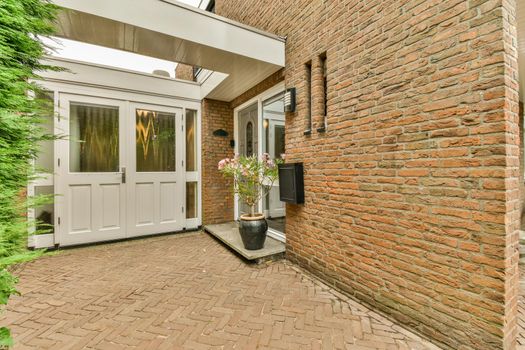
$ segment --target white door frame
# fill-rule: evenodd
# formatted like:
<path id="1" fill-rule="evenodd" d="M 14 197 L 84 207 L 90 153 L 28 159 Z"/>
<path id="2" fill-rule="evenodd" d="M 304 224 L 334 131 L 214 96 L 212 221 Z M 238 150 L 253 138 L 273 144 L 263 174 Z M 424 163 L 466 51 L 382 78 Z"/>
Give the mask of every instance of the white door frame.
<path id="1" fill-rule="evenodd" d="M 257 129 L 258 139 L 257 155 L 261 155 L 263 152 L 263 144 L 262 140 L 263 134 L 263 111 L 262 113 L 263 102 L 272 97 L 285 91 L 285 85 L 284 81 L 275 85 L 267 90 L 234 108 L 234 123 L 235 153 L 239 153 L 239 147 L 238 143 L 239 137 L 239 112 L 257 102 L 257 111 L 258 125 Z M 268 235 L 283 242 L 286 240 L 284 233 L 268 228 Z M 238 214 L 239 208 L 239 199 L 238 195 L 234 195 L 234 220 L 239 220 Z M 257 210 L 260 211 L 263 205 L 263 198 L 259 202 Z"/>
<path id="2" fill-rule="evenodd" d="M 285 216 L 285 209 L 286 207 L 284 203 L 274 196 L 269 195 L 269 206 L 268 211 L 270 216 L 275 217 L 280 217 Z M 275 126 L 285 126 L 285 121 L 273 119 L 270 119 L 268 125 L 270 135 L 269 140 L 272 140 L 272 133 L 275 139 Z M 268 152 L 270 155 L 275 154 L 275 143 L 273 142 L 268 145 Z M 279 192 L 279 186 L 278 182 L 273 184 L 271 191 L 278 194 Z M 282 207 L 274 208 L 272 210 L 272 202 L 276 201 L 284 205 Z"/>
<path id="3" fill-rule="evenodd" d="M 60 103 L 60 95 L 65 94 L 94 98 L 104 98 L 118 101 L 126 106 L 125 110 L 129 110 L 129 104 L 134 102 L 154 104 L 156 106 L 163 106 L 179 108 L 183 108 L 183 116 L 185 117 L 187 108 L 196 111 L 196 134 L 197 166 L 196 171 L 185 173 L 185 181 L 192 182 L 197 182 L 197 217 L 186 220 L 186 229 L 196 229 L 202 225 L 202 202 L 201 125 L 201 101 L 196 99 L 180 98 L 172 94 L 172 90 L 166 90 L 162 93 L 148 93 L 127 89 L 117 90 L 112 87 L 100 85 L 96 86 L 76 82 L 47 80 L 37 82 L 43 89 L 53 93 L 55 101 L 55 115 L 61 115 L 63 120 L 65 114 Z M 61 179 L 58 164 L 59 159 L 64 157 L 63 152 L 65 147 L 70 148 L 66 140 L 55 140 L 54 145 L 54 170 L 52 174 L 47 174 L 44 182 L 39 180 L 28 184 L 28 194 L 34 193 L 35 186 L 54 186 L 56 196 L 54 203 L 54 227 L 53 240 L 51 244 L 66 245 L 67 243 L 62 241 L 60 231 L 64 225 L 61 220 L 66 213 L 63 213 L 65 205 L 63 196 L 60 195 Z M 54 124 L 55 135 L 64 135 L 57 118 L 55 118 Z M 91 76 L 95 78 L 103 72 L 97 67 L 92 67 Z M 147 77 L 153 83 L 159 78 L 153 77 Z M 134 74 L 129 74 L 128 79 L 135 79 Z M 124 87 L 127 81 L 122 81 Z M 31 209 L 28 214 L 33 214 Z M 183 153 L 185 154 L 185 143 Z"/>

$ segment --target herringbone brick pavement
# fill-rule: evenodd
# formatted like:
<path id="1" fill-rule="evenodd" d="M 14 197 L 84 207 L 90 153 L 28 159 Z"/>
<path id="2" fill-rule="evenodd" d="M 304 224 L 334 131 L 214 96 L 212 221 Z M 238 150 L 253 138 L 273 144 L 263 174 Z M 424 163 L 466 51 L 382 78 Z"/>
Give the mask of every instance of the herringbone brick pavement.
<path id="1" fill-rule="evenodd" d="M 13 330 L 16 349 L 308 349 L 430 349 L 435 347 L 357 303 L 342 296 L 313 279 L 286 261 L 275 262 L 263 265 L 248 265 L 204 233 L 189 234 L 166 236 L 67 250 L 53 256 L 48 256 L 21 266 L 15 271 L 20 277 L 19 289 L 22 295 L 11 300 L 2 321 Z"/>
<path id="2" fill-rule="evenodd" d="M 525 266 L 520 264 L 520 290 L 518 302 L 518 310 L 519 314 L 518 321 L 518 343 L 517 350 L 525 350 Z"/>

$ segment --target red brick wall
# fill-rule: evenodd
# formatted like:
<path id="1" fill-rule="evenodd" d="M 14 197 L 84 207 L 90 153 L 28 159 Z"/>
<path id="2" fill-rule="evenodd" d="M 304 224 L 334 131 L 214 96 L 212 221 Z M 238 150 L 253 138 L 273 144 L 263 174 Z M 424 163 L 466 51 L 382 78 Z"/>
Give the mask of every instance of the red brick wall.
<path id="1" fill-rule="evenodd" d="M 217 171 L 217 164 L 220 160 L 234 155 L 234 148 L 231 147 L 230 140 L 234 140 L 233 115 L 233 109 L 239 105 L 265 91 L 284 79 L 282 70 L 280 70 L 232 101 L 228 102 L 224 102 L 212 100 L 204 100 L 202 105 L 203 121 L 202 129 L 203 179 L 203 224 L 209 224 L 226 222 L 234 220 L 234 201 L 231 188 L 232 183 L 223 178 L 221 174 Z M 212 135 L 213 131 L 219 129 L 225 129 L 230 135 L 225 138 Z"/>
<path id="2" fill-rule="evenodd" d="M 178 63 L 175 70 L 175 78 L 185 80 L 194 81 L 193 68 L 193 66 L 180 63 Z"/>
<path id="3" fill-rule="evenodd" d="M 202 130 L 201 134 L 202 142 L 202 186 L 203 224 L 210 224 L 231 221 L 234 219 L 233 199 L 231 187 L 231 182 L 222 176 L 217 169 L 217 165 L 220 160 L 227 157 L 232 157 L 234 150 L 230 146 L 230 140 L 233 139 L 233 113 L 229 103 L 214 100 L 204 99 L 202 105 Z M 219 129 L 223 129 L 229 133 L 228 137 L 213 136 L 213 132 Z"/>
<path id="4" fill-rule="evenodd" d="M 520 180 L 521 212 L 520 229 L 525 231 L 525 183 L 524 179 L 525 167 L 525 149 L 523 143 L 523 138 L 524 140 L 523 133 L 523 102 L 520 102 L 519 113 L 519 119 L 520 141 Z"/>
<path id="5" fill-rule="evenodd" d="M 237 107 L 250 99 L 255 97 L 284 80 L 284 71 L 285 70 L 281 69 L 264 80 L 260 83 L 253 87 L 230 102 L 230 105 L 232 109 Z"/>
<path id="6" fill-rule="evenodd" d="M 289 161 L 304 161 L 306 202 L 303 206 L 287 205 L 287 256 L 333 285 L 387 313 L 445 347 L 452 349 L 511 349 L 516 334 L 517 252 L 517 231 L 519 223 L 517 85 L 516 76 L 515 1 L 485 0 L 329 0 L 323 1 L 217 0 L 217 14 L 287 37 L 285 79 L 287 87 L 298 88 L 298 111 L 286 118 L 286 151 Z M 328 71 L 328 132 L 303 136 L 306 125 L 305 64 L 311 60 L 314 75 L 313 94 L 314 128 L 321 124 L 318 56 L 327 51 Z"/>

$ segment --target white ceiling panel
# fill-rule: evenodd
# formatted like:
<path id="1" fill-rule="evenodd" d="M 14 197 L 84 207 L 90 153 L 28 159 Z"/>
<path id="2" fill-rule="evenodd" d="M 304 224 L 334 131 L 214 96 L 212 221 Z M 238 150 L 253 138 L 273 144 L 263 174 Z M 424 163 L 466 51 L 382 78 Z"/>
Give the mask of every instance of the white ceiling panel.
<path id="1" fill-rule="evenodd" d="M 65 9 L 59 16 L 58 35 L 69 39 L 131 52 L 166 60 L 188 64 L 227 74 L 227 78 L 211 91 L 208 97 L 226 101 L 231 100 L 284 66 L 285 62 L 285 40 L 281 38 L 187 5 L 170 0 L 134 0 L 133 6 L 129 6 L 129 0 L 53 0 Z"/>

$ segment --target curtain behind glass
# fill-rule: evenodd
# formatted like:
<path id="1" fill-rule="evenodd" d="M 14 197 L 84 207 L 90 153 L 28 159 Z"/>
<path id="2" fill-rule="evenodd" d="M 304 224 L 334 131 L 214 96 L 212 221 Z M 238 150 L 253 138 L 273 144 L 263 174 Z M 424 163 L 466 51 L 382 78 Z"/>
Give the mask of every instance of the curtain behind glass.
<path id="1" fill-rule="evenodd" d="M 136 164 L 138 172 L 162 172 L 175 171 L 176 154 L 175 133 L 175 114 L 145 110 L 137 109 L 136 114 Z"/>
<path id="2" fill-rule="evenodd" d="M 111 107 L 86 104 L 70 103 L 70 172 L 119 172 L 119 112 L 118 107 Z"/>

